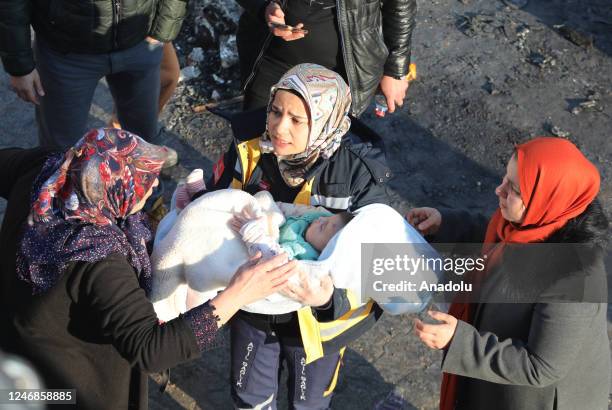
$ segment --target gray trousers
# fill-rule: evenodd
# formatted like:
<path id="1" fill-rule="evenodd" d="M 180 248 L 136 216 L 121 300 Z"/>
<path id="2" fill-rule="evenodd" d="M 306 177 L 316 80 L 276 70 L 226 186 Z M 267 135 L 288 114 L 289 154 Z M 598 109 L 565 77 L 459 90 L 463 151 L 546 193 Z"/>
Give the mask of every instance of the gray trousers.
<path id="1" fill-rule="evenodd" d="M 37 39 L 34 49 L 37 68 L 45 93 L 36 109 L 36 116 L 39 129 L 39 145 L 66 149 L 74 145 L 86 131 L 88 116 L 94 93 L 100 79 L 105 77 L 115 104 L 117 117 L 123 128 L 149 141 L 158 131 L 158 110 L 160 87 L 160 66 L 163 48 L 163 43 L 152 45 L 144 41 L 128 49 L 108 53 L 98 54 L 61 53 L 52 49 L 41 39 Z"/>

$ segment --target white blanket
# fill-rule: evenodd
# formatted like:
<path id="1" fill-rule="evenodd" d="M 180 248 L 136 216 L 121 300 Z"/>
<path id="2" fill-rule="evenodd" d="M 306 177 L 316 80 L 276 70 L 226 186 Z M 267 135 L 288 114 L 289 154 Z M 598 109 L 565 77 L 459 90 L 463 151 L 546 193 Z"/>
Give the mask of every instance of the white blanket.
<path id="1" fill-rule="evenodd" d="M 167 321 L 213 297 L 217 292 L 225 287 L 240 265 L 247 261 L 248 255 L 243 241 L 230 227 L 228 223 L 235 213 L 247 206 L 267 212 L 280 212 L 268 193 L 259 193 L 254 196 L 239 190 L 228 189 L 208 193 L 194 201 L 178 214 L 174 209 L 163 219 L 158 228 L 152 256 L 153 277 L 152 300 L 159 319 Z M 330 273 L 336 287 L 350 289 L 361 301 L 361 243 L 427 243 L 393 208 L 380 204 L 373 204 L 360 209 L 353 220 L 332 238 L 321 254 L 318 261 L 299 261 L 315 284 L 321 276 Z M 243 307 L 246 311 L 264 314 L 280 314 L 295 311 L 302 307 L 300 303 L 276 293 L 267 298 Z M 427 301 L 418 299 L 401 301 L 406 303 L 383 304 L 383 308 L 393 314 L 419 311 Z M 431 281 L 435 281 L 435 273 L 422 272 Z"/>

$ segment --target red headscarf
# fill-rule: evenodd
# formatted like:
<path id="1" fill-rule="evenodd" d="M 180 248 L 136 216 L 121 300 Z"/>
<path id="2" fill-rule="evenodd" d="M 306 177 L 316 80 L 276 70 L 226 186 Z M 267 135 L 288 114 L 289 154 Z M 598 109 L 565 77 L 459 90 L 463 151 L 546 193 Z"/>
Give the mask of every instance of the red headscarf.
<path id="1" fill-rule="evenodd" d="M 573 218 L 583 213 L 596 196 L 600 187 L 600 175 L 595 166 L 570 141 L 553 137 L 539 137 L 517 146 L 518 174 L 522 200 L 525 205 L 525 213 L 520 224 L 511 223 L 503 218 L 499 208 L 493 215 L 488 225 L 483 246 L 483 254 L 487 254 L 488 263 L 485 272 L 500 259 L 505 243 L 526 243 L 543 241 Z M 441 389 L 440 410 L 454 410 L 458 376 L 444 373 Z M 458 319 L 469 323 L 473 320 L 472 313 L 474 306 L 469 303 L 452 303 L 449 313 Z"/>

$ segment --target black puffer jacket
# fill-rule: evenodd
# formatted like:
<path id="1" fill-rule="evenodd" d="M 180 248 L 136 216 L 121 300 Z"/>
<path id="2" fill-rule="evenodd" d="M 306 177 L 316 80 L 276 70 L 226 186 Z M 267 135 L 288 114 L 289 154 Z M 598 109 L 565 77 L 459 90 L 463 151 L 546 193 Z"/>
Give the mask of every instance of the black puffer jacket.
<path id="1" fill-rule="evenodd" d="M 35 67 L 31 46 L 30 25 L 34 27 L 37 36 L 44 39 L 53 49 L 62 52 L 85 53 L 94 54 L 129 48 L 144 40 L 147 35 L 164 42 L 174 39 L 178 33 L 186 11 L 186 0 L 42 0 L 7 0 L 0 2 L 0 54 L 6 71 L 11 75 L 20 76 L 30 73 Z"/>
<path id="2" fill-rule="evenodd" d="M 358 116 L 366 109 L 376 91 L 383 74 L 399 78 L 407 74 L 410 62 L 411 40 L 416 14 L 416 0 L 337 0 L 337 15 L 344 62 L 352 97 L 351 115 Z M 241 69 L 243 84 L 246 87 L 253 71 L 270 42 L 271 35 L 263 19 L 263 10 L 268 3 L 268 0 L 237 0 L 246 11 L 241 18 L 238 34 L 239 50 L 253 50 L 247 55 L 241 54 Z M 282 0 L 283 5 L 288 0 Z"/>

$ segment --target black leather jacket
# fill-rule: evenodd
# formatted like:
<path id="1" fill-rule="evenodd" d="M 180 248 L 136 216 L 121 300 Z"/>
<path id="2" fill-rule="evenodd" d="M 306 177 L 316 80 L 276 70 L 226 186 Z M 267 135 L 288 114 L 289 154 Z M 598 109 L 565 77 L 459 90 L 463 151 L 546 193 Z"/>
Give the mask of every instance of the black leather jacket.
<path id="1" fill-rule="evenodd" d="M 30 36 L 30 24 L 34 27 L 37 37 L 43 39 L 52 48 L 63 53 L 82 53 L 91 54 L 102 53 L 129 48 L 144 40 L 147 35 L 164 42 L 173 40 L 179 32 L 186 10 L 186 0 L 133 0 L 129 1 L 115 0 L 0 0 L 0 55 L 6 71 L 11 75 L 18 76 L 29 74 L 35 67 Z"/>
<path id="2" fill-rule="evenodd" d="M 358 116 L 367 108 L 378 86 L 383 75 L 399 77 L 407 74 L 410 62 L 411 40 L 416 14 L 416 0 L 337 0 L 337 15 L 345 68 L 352 95 L 351 115 Z M 239 49 L 248 51 L 241 54 L 241 69 L 243 85 L 246 88 L 254 73 L 256 66 L 263 55 L 270 41 L 271 35 L 263 19 L 263 12 L 269 0 L 236 0 L 245 10 L 241 18 L 238 34 Z M 281 7 L 288 0 L 282 0 Z"/>

